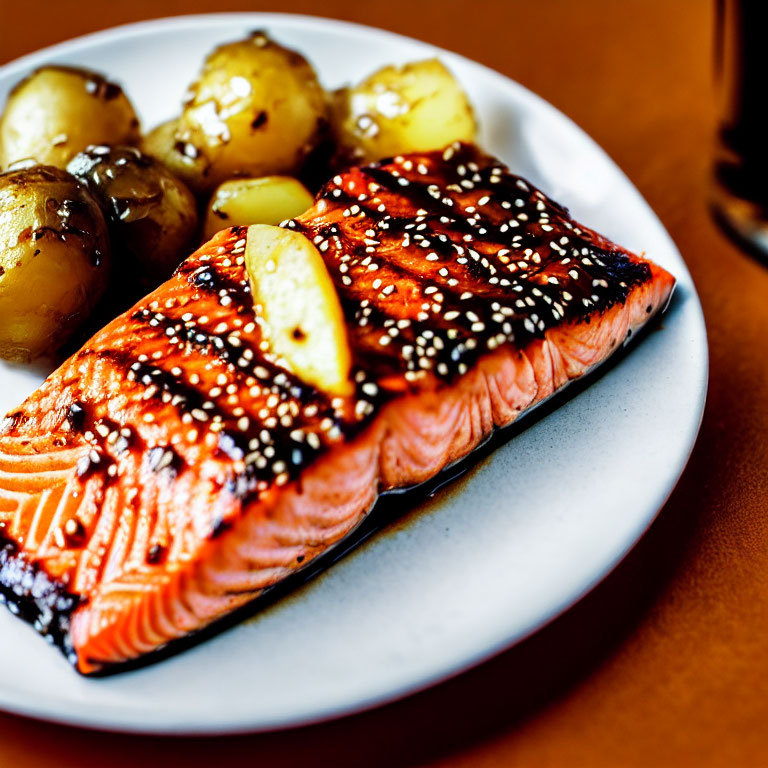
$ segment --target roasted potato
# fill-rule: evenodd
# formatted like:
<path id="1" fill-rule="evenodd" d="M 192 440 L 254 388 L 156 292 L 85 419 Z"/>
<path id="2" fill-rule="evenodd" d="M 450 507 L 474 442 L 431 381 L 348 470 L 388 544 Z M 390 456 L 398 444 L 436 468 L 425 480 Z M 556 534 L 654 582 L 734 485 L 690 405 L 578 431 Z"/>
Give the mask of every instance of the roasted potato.
<path id="1" fill-rule="evenodd" d="M 307 210 L 313 204 L 313 197 L 305 187 L 295 178 L 283 176 L 269 176 L 253 179 L 237 179 L 226 182 L 217 188 L 209 204 L 204 227 L 204 239 L 208 240 L 219 230 L 230 226 L 258 224 L 276 225 L 285 220 L 297 216 Z"/>
<path id="2" fill-rule="evenodd" d="M 206 177 L 209 171 L 209 162 L 207 158 L 195 144 L 177 138 L 181 132 L 179 125 L 179 117 L 158 125 L 143 137 L 140 145 L 143 153 L 158 160 L 191 189 L 196 192 L 202 191 L 207 183 Z"/>
<path id="3" fill-rule="evenodd" d="M 398 66 L 388 66 L 376 72 L 355 87 L 338 90 L 334 95 L 331 110 L 332 129 L 341 152 L 347 161 L 367 162 L 410 152 L 440 149 L 457 140 L 474 142 L 476 134 L 476 122 L 472 108 L 465 93 L 448 69 L 437 58 Z"/>
<path id="4" fill-rule="evenodd" d="M 39 69 L 18 84 L 10 94 L 0 121 L 0 170 L 22 160 L 64 168 L 69 160 L 90 144 L 136 144 L 139 138 L 139 121 L 130 102 L 120 87 L 96 73 L 85 70 L 60 66 L 48 66 Z"/>
<path id="5" fill-rule="evenodd" d="M 72 160 L 66 169 L 88 186 L 106 215 L 112 237 L 116 274 L 143 289 L 151 288 L 167 278 L 187 255 L 196 238 L 198 220 L 195 200 L 188 188 L 162 164 L 133 147 L 91 146 Z"/>
<path id="6" fill-rule="evenodd" d="M 198 80 L 192 84 L 189 97 L 177 122 L 166 128 L 143 146 L 175 170 L 179 163 L 190 171 L 182 176 L 196 192 L 209 191 L 233 176 L 257 176 L 295 172 L 316 143 L 326 123 L 326 97 L 310 64 L 298 53 L 276 44 L 260 31 L 244 40 L 220 46 L 209 55 Z M 177 156 L 168 163 L 168 155 Z"/>
<path id="7" fill-rule="evenodd" d="M 109 274 L 110 256 L 106 222 L 98 205 L 86 188 L 66 171 L 48 166 L 36 167 L 0 174 L 0 357 L 17 361 L 27 361 L 56 348 L 84 321 L 105 290 Z"/>

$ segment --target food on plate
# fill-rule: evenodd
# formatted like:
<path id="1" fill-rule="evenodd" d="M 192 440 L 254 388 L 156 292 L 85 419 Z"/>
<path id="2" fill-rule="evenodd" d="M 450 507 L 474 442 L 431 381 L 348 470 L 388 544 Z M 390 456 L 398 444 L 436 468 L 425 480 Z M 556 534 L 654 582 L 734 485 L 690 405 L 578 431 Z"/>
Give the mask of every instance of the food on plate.
<path id="1" fill-rule="evenodd" d="M 302 183 L 293 177 L 283 176 L 266 176 L 266 177 L 230 180 L 219 186 L 214 193 L 208 206 L 204 229 L 204 239 L 210 239 L 219 230 L 232 226 L 258 224 L 277 225 L 283 221 L 301 214 L 313 204 L 314 198 Z"/>
<path id="2" fill-rule="evenodd" d="M 196 162 L 189 165 L 179 158 L 168 165 L 173 170 L 186 169 L 182 177 L 195 191 L 208 191 L 232 177 L 291 173 L 297 170 L 318 141 L 327 122 L 326 96 L 311 65 L 297 52 L 276 44 L 262 32 L 255 32 L 246 39 L 220 46 L 207 57 L 198 80 L 192 84 L 180 118 L 143 145 L 152 153 L 159 144 L 159 159 L 175 154 L 187 155 Z"/>
<path id="3" fill-rule="evenodd" d="M 272 352 L 279 357 L 280 363 L 303 382 L 329 395 L 350 396 L 355 392 L 350 376 L 351 357 L 343 311 L 333 282 L 318 250 L 308 238 L 295 230 L 266 225 L 251 225 L 246 232 L 246 266 L 256 313 L 263 321 L 262 330 Z"/>
<path id="4" fill-rule="evenodd" d="M 131 146 L 90 146 L 67 165 L 68 171 L 85 183 L 104 210 L 112 238 L 115 268 L 119 278 L 149 289 L 167 278 L 188 254 L 197 234 L 198 218 L 195 200 L 188 188 L 162 164 Z"/>
<path id="5" fill-rule="evenodd" d="M 140 145 L 142 152 L 158 160 L 170 170 L 175 176 L 183 181 L 193 191 L 198 192 L 202 185 L 202 180 L 208 171 L 208 160 L 197 147 L 185 140 L 180 139 L 179 118 L 175 118 L 164 122 L 154 128 L 142 138 Z"/>
<path id="6" fill-rule="evenodd" d="M 71 158 L 91 144 L 136 144 L 139 138 L 139 121 L 130 102 L 120 87 L 99 74 L 84 69 L 60 66 L 47 66 L 37 70 L 16 85 L 9 97 L 0 121 L 0 169 L 6 169 L 12 164 L 25 161 L 64 168 Z"/>
<path id="7" fill-rule="evenodd" d="M 455 140 L 473 141 L 476 131 L 475 116 L 466 95 L 447 68 L 436 59 L 382 68 L 358 85 L 327 94 L 311 65 L 301 54 L 274 41 L 261 31 L 215 48 L 205 60 L 197 80 L 190 87 L 180 114 L 141 136 L 135 110 L 119 85 L 90 70 L 53 64 L 38 69 L 14 86 L 0 118 L 0 168 L 18 169 L 47 165 L 69 170 L 87 185 L 107 216 L 113 260 L 107 295 L 91 322 L 93 327 L 169 276 L 199 236 L 198 212 L 206 211 L 202 229 L 205 240 L 224 227 L 258 224 L 275 225 L 305 212 L 314 200 L 305 183 L 315 192 L 338 168 L 387 156 L 441 148 Z M 28 345 L 10 344 L 0 355 L 29 358 L 56 348 L 85 316 L 79 309 L 45 345 L 30 338 Z M 6 336 L 18 336 L 25 320 L 26 304 L 15 299 L 8 304 Z M 89 300 L 104 291 L 88 291 Z M 81 280 L 74 272 L 69 282 Z"/>
<path id="8" fill-rule="evenodd" d="M 464 91 L 448 69 L 437 58 L 398 66 L 393 65 L 382 68 L 354 87 L 341 89 L 334 94 L 331 113 L 334 136 L 342 153 L 353 161 L 367 162 L 411 152 L 441 149 L 455 141 L 474 142 L 477 126 L 472 107 Z"/>
<path id="9" fill-rule="evenodd" d="M 0 593 L 9 606 L 65 652 L 81 673 L 93 673 L 138 658 L 206 626 L 257 597 L 340 542 L 366 517 L 379 493 L 420 483 L 475 449 L 495 427 L 503 427 L 603 361 L 666 306 L 675 282 L 670 274 L 573 220 L 565 209 L 497 161 L 465 144 L 441 151 L 413 154 L 339 174 L 322 189 L 313 208 L 284 225 L 287 231 L 307 238 L 322 257 L 344 313 L 354 392 L 346 397 L 326 392 L 289 370 L 271 344 L 251 294 L 247 263 L 265 243 L 240 226 L 222 232 L 183 263 L 171 279 L 101 331 L 4 420 L 0 432 Z"/>
<path id="10" fill-rule="evenodd" d="M 84 321 L 105 290 L 109 273 L 110 255 L 106 224 L 99 206 L 85 187 L 65 171 L 50 166 L 38 166 L 0 174 L 0 357 L 22 363 L 54 349 Z"/>

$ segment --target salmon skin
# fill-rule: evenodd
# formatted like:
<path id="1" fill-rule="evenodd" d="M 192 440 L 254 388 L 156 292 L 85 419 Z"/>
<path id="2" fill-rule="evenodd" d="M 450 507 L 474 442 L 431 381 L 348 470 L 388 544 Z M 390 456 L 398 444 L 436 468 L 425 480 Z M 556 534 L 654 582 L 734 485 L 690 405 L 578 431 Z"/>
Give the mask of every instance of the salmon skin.
<path id="1" fill-rule="evenodd" d="M 341 173 L 321 190 L 312 210 L 284 224 L 309 236 L 323 256 L 343 304 L 353 359 L 354 396 L 333 399 L 294 377 L 270 351 L 255 313 L 244 263 L 246 228 L 224 230 L 185 261 L 171 279 L 100 331 L 3 422 L 0 432 L 0 595 L 12 611 L 34 624 L 83 674 L 94 673 L 143 656 L 208 625 L 255 598 L 346 538 L 363 521 L 380 493 L 424 482 L 477 447 L 497 427 L 503 427 L 611 355 L 627 338 L 667 305 L 675 280 L 666 270 L 625 250 L 570 218 L 566 210 L 499 162 L 468 145 L 453 145 L 444 151 L 408 155 Z"/>

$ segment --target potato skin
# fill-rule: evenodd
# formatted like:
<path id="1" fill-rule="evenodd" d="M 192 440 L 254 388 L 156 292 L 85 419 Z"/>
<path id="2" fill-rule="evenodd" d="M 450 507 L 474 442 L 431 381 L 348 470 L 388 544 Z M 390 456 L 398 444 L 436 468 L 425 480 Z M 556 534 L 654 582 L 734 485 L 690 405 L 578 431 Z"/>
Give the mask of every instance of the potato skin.
<path id="1" fill-rule="evenodd" d="M 140 138 L 139 121 L 130 102 L 119 86 L 109 81 L 99 74 L 82 69 L 59 66 L 47 66 L 37 70 L 16 85 L 9 97 L 0 121 L 0 170 L 23 160 L 32 160 L 36 163 L 64 168 L 69 160 L 90 144 L 136 144 Z"/>
<path id="2" fill-rule="evenodd" d="M 83 322 L 104 293 L 108 280 L 110 256 L 106 222 L 98 205 L 85 187 L 65 171 L 49 166 L 36 166 L 31 168 L 0 174 L 0 358 L 24 362 L 55 349 Z"/>
<path id="3" fill-rule="evenodd" d="M 182 177 L 197 192 L 209 192 L 225 180 L 234 177 L 294 173 L 317 142 L 327 121 L 326 96 L 311 65 L 298 53 L 276 44 L 263 33 L 257 32 L 244 40 L 223 45 L 213 51 L 205 61 L 200 77 L 190 88 L 190 94 L 179 120 L 161 136 L 157 136 L 143 145 L 175 171 L 180 163 L 190 171 Z M 160 138 L 162 146 L 157 154 L 155 148 Z M 175 161 L 166 159 L 175 153 Z"/>
<path id="4" fill-rule="evenodd" d="M 140 144 L 141 151 L 146 155 L 155 159 L 166 167 L 190 189 L 196 193 L 204 191 L 206 187 L 210 164 L 208 159 L 196 145 L 178 138 L 182 131 L 179 118 L 174 118 L 157 126 L 144 136 Z"/>
<path id="5" fill-rule="evenodd" d="M 295 178 L 284 176 L 268 176 L 251 179 L 233 179 L 219 186 L 212 197 L 207 210 L 203 235 L 204 240 L 212 238 L 219 230 L 232 226 L 245 226 L 255 224 L 276 225 L 285 220 L 295 217 L 307 210 L 314 203 L 314 198 L 304 186 Z"/>
<path id="6" fill-rule="evenodd" d="M 151 288 L 168 278 L 181 261 L 188 256 L 197 234 L 198 219 L 195 199 L 187 187 L 162 164 L 133 147 L 92 146 L 72 159 L 67 170 L 86 184 L 104 211 L 112 238 L 114 267 L 119 279 L 125 279 L 142 289 Z"/>
<path id="7" fill-rule="evenodd" d="M 475 142 L 477 126 L 474 113 L 466 95 L 449 70 L 436 58 L 399 66 L 391 65 L 378 70 L 355 87 L 341 89 L 333 95 L 331 110 L 331 127 L 339 148 L 339 161 L 343 164 L 373 161 L 406 153 L 441 149 L 454 141 Z"/>

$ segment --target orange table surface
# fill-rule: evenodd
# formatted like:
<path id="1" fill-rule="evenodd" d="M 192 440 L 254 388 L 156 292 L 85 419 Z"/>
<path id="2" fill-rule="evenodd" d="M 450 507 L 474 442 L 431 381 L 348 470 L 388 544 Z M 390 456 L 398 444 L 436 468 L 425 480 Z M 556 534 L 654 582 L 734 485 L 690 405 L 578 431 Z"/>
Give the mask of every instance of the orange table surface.
<path id="1" fill-rule="evenodd" d="M 768 763 L 768 269 L 733 246 L 712 223 L 706 206 L 714 127 L 712 48 L 715 4 L 706 0 L 549 0 L 545 2 L 392 0 L 374 3 L 328 0 L 319 6 L 304 0 L 233 2 L 220 6 L 210 0 L 36 1 L 0 0 L 0 63 L 70 37 L 122 23 L 159 16 L 226 10 L 280 10 L 336 17 L 390 29 L 454 50 L 503 72 L 549 100 L 591 134 L 621 166 L 660 216 L 688 263 L 702 299 L 708 326 L 711 366 L 708 403 L 700 436 L 682 480 L 652 527 L 623 563 L 589 596 L 535 636 L 480 667 L 431 690 L 377 710 L 326 724 L 281 733 L 214 739 L 170 739 L 95 733 L 0 714 L 0 767 L 16 768 L 174 765 L 359 766 L 748 766 Z"/>

